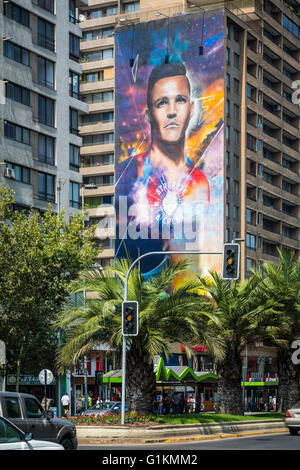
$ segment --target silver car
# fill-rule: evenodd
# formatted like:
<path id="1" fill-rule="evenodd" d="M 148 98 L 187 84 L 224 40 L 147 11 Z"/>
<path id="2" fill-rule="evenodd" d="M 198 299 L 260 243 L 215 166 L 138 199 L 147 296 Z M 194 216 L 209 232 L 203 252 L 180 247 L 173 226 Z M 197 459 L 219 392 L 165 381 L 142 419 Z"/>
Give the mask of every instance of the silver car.
<path id="1" fill-rule="evenodd" d="M 0 417 L 0 451 L 5 450 L 64 450 L 63 446 L 59 444 L 47 441 L 36 440 L 32 439 L 32 434 L 30 433 L 26 434 L 22 431 L 16 426 L 8 420 L 6 418 Z"/>
<path id="2" fill-rule="evenodd" d="M 300 429 L 300 402 L 297 402 L 293 407 L 286 412 L 285 419 L 285 424 L 288 428 L 291 435 L 297 435 L 297 434 Z"/>
<path id="3" fill-rule="evenodd" d="M 104 402 L 99 404 L 95 405 L 83 412 L 82 411 L 82 415 L 86 416 L 89 415 L 96 415 L 94 416 L 113 414 L 120 414 L 121 412 L 121 402 Z M 125 412 L 128 412 L 128 405 L 126 402 L 125 407 Z"/>

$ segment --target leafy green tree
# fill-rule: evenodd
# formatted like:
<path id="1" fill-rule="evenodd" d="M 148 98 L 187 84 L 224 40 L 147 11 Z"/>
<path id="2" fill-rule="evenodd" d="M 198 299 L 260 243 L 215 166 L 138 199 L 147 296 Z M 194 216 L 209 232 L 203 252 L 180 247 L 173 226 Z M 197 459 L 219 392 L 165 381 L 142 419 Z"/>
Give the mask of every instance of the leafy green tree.
<path id="1" fill-rule="evenodd" d="M 15 372 L 17 376 L 17 389 L 18 391 L 20 374 L 26 364 L 26 373 L 37 373 L 39 369 L 55 363 L 55 350 L 54 333 L 51 325 L 54 321 L 57 313 L 65 304 L 69 294 L 68 287 L 70 282 L 78 277 L 79 272 L 91 264 L 95 256 L 92 240 L 93 230 L 83 231 L 83 220 L 81 214 L 72 217 L 68 223 L 63 213 L 58 216 L 52 212 L 50 207 L 43 215 L 32 209 L 27 213 L 13 210 L 14 199 L 13 192 L 3 185 L 0 189 L 0 336 L 6 343 L 8 363 L 8 372 Z"/>
<path id="2" fill-rule="evenodd" d="M 207 296 L 199 297 L 199 310 L 210 316 L 209 325 L 211 334 L 215 339 L 223 342 L 224 352 L 222 359 L 216 358 L 218 379 L 218 387 L 216 411 L 220 413 L 233 414 L 243 414 L 242 391 L 241 385 L 242 373 L 242 362 L 241 355 L 245 345 L 255 344 L 259 335 L 263 333 L 268 316 L 274 314 L 275 303 L 260 291 L 260 278 L 254 274 L 248 281 L 234 281 L 231 285 L 216 273 L 211 271 L 211 277 L 200 277 L 200 286 L 207 292 Z"/>
<path id="3" fill-rule="evenodd" d="M 211 342 L 207 326 L 207 315 L 197 313 L 198 297 L 192 293 L 198 286 L 198 280 L 186 282 L 183 286 L 169 290 L 175 278 L 190 266 L 186 261 L 181 260 L 174 266 L 168 266 L 156 277 L 146 281 L 137 267 L 130 274 L 128 288 L 128 300 L 136 300 L 139 304 L 139 334 L 135 337 L 127 337 L 128 348 L 126 356 L 126 398 L 132 411 L 148 413 L 152 411 L 153 395 L 156 387 L 153 360 L 155 355 L 164 355 L 168 358 L 173 343 L 184 343 L 187 353 L 191 353 L 190 344 L 197 338 L 217 353 L 216 349 L 218 341 Z M 121 353 L 123 340 L 122 333 L 122 319 L 121 310 L 124 293 L 124 281 L 130 265 L 130 260 L 121 260 L 115 263 L 115 267 L 86 273 L 80 282 L 75 283 L 71 292 L 79 292 L 86 291 L 93 292 L 93 297 L 87 296 L 85 306 L 67 309 L 60 314 L 57 327 L 62 328 L 66 337 L 66 342 L 62 347 L 59 362 L 62 370 L 69 367 L 91 349 L 95 345 L 106 342 L 110 348 L 114 348 Z"/>
<path id="4" fill-rule="evenodd" d="M 270 344 L 276 346 L 278 351 L 278 373 L 279 377 L 278 398 L 279 411 L 285 411 L 300 400 L 300 390 L 299 386 L 300 376 L 300 364 L 293 363 L 292 356 L 293 352 L 292 345 L 293 342 L 300 339 L 300 263 L 293 252 L 278 250 L 279 254 L 279 264 L 263 263 L 261 273 L 261 286 L 266 296 L 277 301 L 279 305 L 278 313 L 268 327 L 266 332 L 269 336 Z"/>

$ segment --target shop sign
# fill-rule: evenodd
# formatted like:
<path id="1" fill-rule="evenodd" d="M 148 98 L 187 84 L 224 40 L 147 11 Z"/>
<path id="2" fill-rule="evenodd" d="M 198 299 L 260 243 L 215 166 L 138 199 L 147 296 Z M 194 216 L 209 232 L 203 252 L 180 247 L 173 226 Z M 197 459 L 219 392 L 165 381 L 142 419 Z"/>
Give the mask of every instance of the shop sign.
<path id="1" fill-rule="evenodd" d="M 20 378 L 20 385 L 26 385 L 30 386 L 35 385 L 41 385 L 39 378 L 31 375 L 21 375 Z M 8 374 L 7 377 L 7 385 L 16 385 L 16 375 L 10 374 Z"/>

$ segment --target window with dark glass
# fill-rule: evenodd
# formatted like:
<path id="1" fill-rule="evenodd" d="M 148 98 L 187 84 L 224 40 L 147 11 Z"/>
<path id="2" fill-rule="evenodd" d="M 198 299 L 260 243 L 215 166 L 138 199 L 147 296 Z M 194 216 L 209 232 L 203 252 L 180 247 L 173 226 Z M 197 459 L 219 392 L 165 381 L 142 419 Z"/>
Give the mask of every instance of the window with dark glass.
<path id="1" fill-rule="evenodd" d="M 55 159 L 55 139 L 52 137 L 43 134 L 39 134 L 38 139 L 38 157 L 39 161 L 52 165 L 54 165 Z"/>
<path id="2" fill-rule="evenodd" d="M 39 7 L 44 9 L 52 13 L 54 12 L 54 0 L 33 0 L 33 3 L 37 4 Z"/>
<path id="3" fill-rule="evenodd" d="M 124 12 L 126 13 L 138 11 L 140 10 L 140 1 L 136 1 L 132 2 L 124 4 Z"/>
<path id="4" fill-rule="evenodd" d="M 28 184 L 30 184 L 30 169 L 26 167 L 12 163 L 6 163 L 6 168 L 10 168 L 10 169 L 14 170 L 15 180 L 21 182 Z"/>
<path id="5" fill-rule="evenodd" d="M 39 18 L 38 19 L 38 45 L 39 45 L 49 50 L 53 51 L 55 50 L 54 29 L 54 25 L 51 23 L 43 19 Z"/>
<path id="6" fill-rule="evenodd" d="M 79 52 L 80 38 L 77 36 L 71 33 L 69 33 L 69 54 L 70 58 L 77 61 L 78 59 L 79 61 Z"/>
<path id="7" fill-rule="evenodd" d="M 75 182 L 70 181 L 69 190 L 69 200 L 70 206 L 76 208 L 80 208 L 80 201 L 79 188 L 79 184 Z"/>
<path id="8" fill-rule="evenodd" d="M 10 59 L 20 63 L 24 65 L 29 66 L 30 64 L 30 54 L 28 50 L 21 47 L 7 40 L 8 41 L 4 41 L 4 56 L 5 56 Z"/>
<path id="9" fill-rule="evenodd" d="M 39 94 L 38 99 L 38 118 L 39 122 L 49 126 L 54 127 L 54 101 Z"/>
<path id="10" fill-rule="evenodd" d="M 29 145 L 30 145 L 30 130 L 21 126 L 5 121 L 4 124 L 4 136 L 12 140 Z"/>
<path id="11" fill-rule="evenodd" d="M 54 63 L 40 56 L 38 56 L 38 83 L 49 88 L 54 89 Z"/>
<path id="12" fill-rule="evenodd" d="M 31 26 L 30 25 L 30 20 L 29 11 L 11 2 L 3 2 L 4 10 L 4 15 L 9 18 L 27 27 Z"/>
<path id="13" fill-rule="evenodd" d="M 78 135 L 79 131 L 78 130 L 78 111 L 74 109 L 70 108 L 69 115 L 69 129 L 71 134 Z"/>
<path id="14" fill-rule="evenodd" d="M 54 202 L 55 200 L 55 176 L 44 173 L 38 173 L 38 197 L 43 200 L 45 200 L 50 202 Z"/>
<path id="15" fill-rule="evenodd" d="M 84 115 L 82 117 L 82 123 L 83 125 L 92 124 L 99 122 L 107 123 L 108 122 L 113 122 L 114 118 L 114 112 L 112 111 L 107 111 L 109 112 L 96 113 Z"/>
<path id="16" fill-rule="evenodd" d="M 75 0 L 69 0 L 69 22 L 76 24 L 77 23 L 76 12 Z"/>
<path id="17" fill-rule="evenodd" d="M 74 145 L 70 144 L 69 149 L 69 156 L 70 170 L 72 170 L 78 172 L 79 172 L 80 164 L 80 154 L 79 147 L 78 147 Z"/>
<path id="18" fill-rule="evenodd" d="M 79 99 L 79 74 L 76 73 L 72 71 L 70 71 L 69 74 L 69 92 L 70 96 L 75 98 L 78 99 Z"/>
<path id="19" fill-rule="evenodd" d="M 107 133 L 91 135 L 87 135 L 82 137 L 83 141 L 83 145 L 91 145 L 106 144 L 110 144 L 114 143 L 114 134 L 112 131 L 111 133 Z"/>
<path id="20" fill-rule="evenodd" d="M 20 86 L 10 82 L 9 82 L 7 83 L 6 84 L 6 97 L 10 99 L 18 102 L 27 106 L 30 106 L 30 91 L 26 88 Z"/>

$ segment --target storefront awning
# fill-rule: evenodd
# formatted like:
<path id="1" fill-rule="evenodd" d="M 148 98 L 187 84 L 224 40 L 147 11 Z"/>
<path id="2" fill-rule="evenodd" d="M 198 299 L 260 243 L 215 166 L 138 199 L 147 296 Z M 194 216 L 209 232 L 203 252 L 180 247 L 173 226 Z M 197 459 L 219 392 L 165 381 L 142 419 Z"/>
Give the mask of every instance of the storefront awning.
<path id="1" fill-rule="evenodd" d="M 157 366 L 156 373 L 156 381 L 159 382 L 196 382 L 198 383 L 203 382 L 210 383 L 214 383 L 218 380 L 218 376 L 216 374 L 208 372 L 195 372 L 191 367 L 187 366 L 165 366 L 163 358 L 160 358 Z"/>

